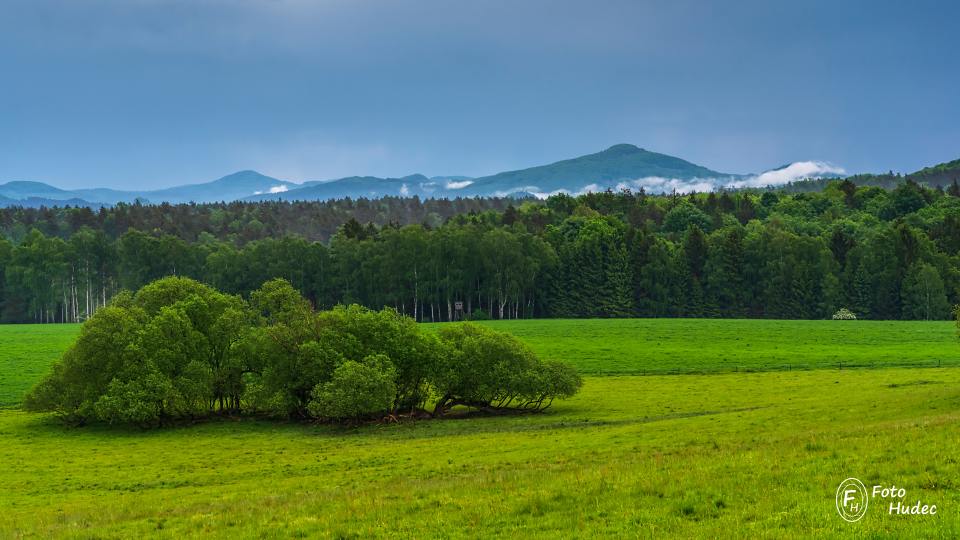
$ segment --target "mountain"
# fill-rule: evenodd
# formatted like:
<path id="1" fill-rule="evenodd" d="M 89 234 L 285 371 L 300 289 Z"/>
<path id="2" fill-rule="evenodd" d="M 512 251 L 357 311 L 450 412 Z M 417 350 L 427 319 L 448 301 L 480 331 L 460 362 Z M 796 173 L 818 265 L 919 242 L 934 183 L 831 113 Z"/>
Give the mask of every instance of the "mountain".
<path id="1" fill-rule="evenodd" d="M 948 162 L 939 164 L 932 167 L 927 167 L 907 176 L 920 183 L 926 184 L 932 187 L 947 187 L 951 185 L 955 182 L 960 183 L 960 159 Z"/>
<path id="2" fill-rule="evenodd" d="M 31 198 L 31 197 L 57 199 L 67 199 L 76 196 L 72 192 L 54 187 L 44 183 L 31 181 L 12 181 L 5 184 L 0 185 L 0 196 L 15 200 Z"/>
<path id="3" fill-rule="evenodd" d="M 578 193 L 622 188 L 643 189 L 653 193 L 703 191 L 722 189 L 763 188 L 774 186 L 803 191 L 822 189 L 828 182 L 846 175 L 843 169 L 822 161 L 798 161 L 757 174 L 744 175 L 719 172 L 674 156 L 649 151 L 630 144 L 618 144 L 599 152 L 548 164 L 475 178 L 454 175 L 429 177 L 419 174 L 397 177 L 352 176 L 336 179 L 296 183 L 278 179 L 250 170 L 241 171 L 210 182 L 184 185 L 157 190 L 117 190 L 102 188 L 66 190 L 39 182 L 15 181 L 0 185 L 0 206 L 28 205 L 33 206 L 75 205 L 95 207 L 139 200 L 150 204 L 198 202 L 325 200 L 343 198 L 375 198 L 387 196 L 418 196 L 422 198 L 447 198 L 484 196 L 541 197 L 557 192 Z M 960 178 L 960 159 L 918 171 L 905 177 L 934 186 L 946 186 Z M 887 187 L 902 181 L 903 176 L 890 174 L 848 176 L 854 182 Z"/>
<path id="4" fill-rule="evenodd" d="M 399 178 L 384 178 L 368 176 L 355 176 L 326 181 L 308 181 L 294 189 L 281 192 L 259 194 L 247 197 L 243 200 L 252 201 L 279 200 L 324 200 L 349 197 L 354 198 L 375 198 L 387 196 L 412 196 L 416 195 L 421 197 L 444 196 L 444 177 L 428 178 L 420 173 Z"/>
<path id="5" fill-rule="evenodd" d="M 322 200 L 346 197 L 418 196 L 423 197 L 521 196 L 541 196 L 560 191 L 574 193 L 618 188 L 623 186 L 636 187 L 637 180 L 650 178 L 680 180 L 710 179 L 732 181 L 743 177 L 740 175 L 721 173 L 672 156 L 651 152 L 630 144 L 618 144 L 600 152 L 541 166 L 506 172 L 479 178 L 460 176 L 438 176 L 430 178 L 417 174 L 399 178 L 349 177 L 328 181 L 305 182 L 301 187 L 280 193 L 259 195 L 246 198 L 251 201 L 274 200 Z M 657 185 L 649 185 L 651 189 L 657 190 Z"/>
<path id="6" fill-rule="evenodd" d="M 12 181 L 5 184 L 0 185 L 0 207 L 17 206 L 29 207 L 54 206 L 84 206 L 94 208 L 102 207 L 103 203 L 87 200 L 76 192 L 61 189 L 44 183 L 31 181 Z"/>
<path id="7" fill-rule="evenodd" d="M 907 180 L 911 180 L 931 188 L 949 188 L 955 180 L 960 185 L 960 159 L 942 163 L 910 173 L 904 174 L 891 172 L 876 174 L 857 174 L 845 177 L 829 176 L 820 178 L 812 177 L 791 183 L 786 189 L 792 192 L 811 192 L 821 190 L 830 182 L 838 178 L 844 178 L 859 186 L 879 187 L 885 189 L 893 189 Z"/>
<path id="8" fill-rule="evenodd" d="M 172 204 L 194 202 L 199 203 L 235 201 L 255 194 L 281 192 L 293 188 L 299 188 L 300 184 L 284 181 L 248 170 L 238 172 L 207 183 L 184 185 L 158 190 L 127 191 L 104 188 L 65 190 L 40 182 L 24 181 L 13 181 L 0 185 L 0 206 L 22 205 L 27 206 L 83 206 L 96 207 L 124 202 L 129 203 L 139 200 L 150 203 L 168 202 Z"/>
<path id="9" fill-rule="evenodd" d="M 140 192 L 140 196 L 152 202 L 168 202 L 173 204 L 178 203 L 195 202 L 200 203 L 209 202 L 232 201 L 255 195 L 281 192 L 301 187 L 298 184 L 273 178 L 251 170 L 245 170 L 225 176 L 217 180 L 206 183 L 180 186 L 159 190 Z"/>
<path id="10" fill-rule="evenodd" d="M 659 178 L 685 180 L 702 179 L 739 178 L 739 175 L 718 172 L 675 157 L 646 150 L 630 144 L 617 144 L 603 151 L 546 165 L 501 173 L 476 179 L 459 192 L 468 195 L 484 195 L 497 194 L 504 195 L 518 191 L 542 194 L 556 192 L 561 190 L 576 193 L 587 189 L 591 190 L 616 189 L 618 185 L 646 178 Z"/>

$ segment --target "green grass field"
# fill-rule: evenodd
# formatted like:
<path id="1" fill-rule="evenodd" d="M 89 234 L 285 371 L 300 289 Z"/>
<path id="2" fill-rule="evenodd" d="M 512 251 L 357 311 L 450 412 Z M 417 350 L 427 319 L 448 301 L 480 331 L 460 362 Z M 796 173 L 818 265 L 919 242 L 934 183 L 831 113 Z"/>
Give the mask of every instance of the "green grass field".
<path id="1" fill-rule="evenodd" d="M 2 324 L 0 328 L 0 409 L 18 405 L 24 393 L 47 372 L 50 366 L 72 342 L 79 332 L 80 325 L 10 325 Z"/>
<path id="2" fill-rule="evenodd" d="M 592 320 L 545 320 L 493 321 L 485 323 L 518 336 L 534 348 L 540 356 L 568 361 L 587 374 L 634 374 L 647 372 L 732 371 L 737 370 L 836 367 L 842 362 L 844 366 L 903 365 L 932 366 L 939 364 L 960 366 L 960 352 L 955 324 L 945 321 L 795 321 L 771 320 L 660 319 Z"/>
<path id="3" fill-rule="evenodd" d="M 9 406 L 0 415 L 0 538 L 65 536 L 82 538 L 207 536 L 220 538 L 357 537 L 455 538 L 658 537 L 960 537 L 960 368 L 908 368 L 639 376 L 587 376 L 582 394 L 539 415 L 447 420 L 353 428 L 227 420 L 154 431 L 99 427 L 65 428 L 46 415 L 28 414 L 14 408 L 19 396 L 70 341 L 78 327 L 54 326 L 0 327 L 0 394 Z M 950 323 L 854 323 L 813 322 L 811 321 L 530 321 L 492 324 L 515 333 L 546 357 L 567 360 L 589 374 L 633 373 L 655 367 L 719 367 L 731 362 L 762 367 L 786 362 L 825 364 L 835 355 L 889 364 L 954 359 L 960 351 Z M 861 522 L 847 523 L 836 514 L 834 498 L 838 483 L 853 475 L 870 484 L 896 485 L 906 490 L 904 501 L 938 505 L 937 516 L 890 516 L 881 501 L 874 502 Z"/>
<path id="4" fill-rule="evenodd" d="M 647 374 L 680 372 L 826 368 L 868 366 L 960 366 L 960 351 L 955 324 L 944 321 L 812 321 L 684 319 L 595 319 L 591 320 L 545 320 L 489 321 L 482 324 L 513 333 L 527 343 L 543 358 L 561 360 L 576 366 L 583 374 Z M 79 332 L 80 325 L 0 325 L 0 380 L 0 408 L 18 405 L 20 397 Z"/>

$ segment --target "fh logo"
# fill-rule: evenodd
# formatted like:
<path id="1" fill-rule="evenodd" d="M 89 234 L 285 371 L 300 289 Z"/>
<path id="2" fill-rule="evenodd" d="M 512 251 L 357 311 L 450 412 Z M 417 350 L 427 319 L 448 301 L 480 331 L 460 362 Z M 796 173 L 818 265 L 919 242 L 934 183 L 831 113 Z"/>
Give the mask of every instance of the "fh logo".
<path id="1" fill-rule="evenodd" d="M 849 522 L 854 522 L 858 521 L 865 515 L 868 504 L 868 493 L 863 483 L 855 478 L 848 478 L 840 484 L 836 493 L 836 503 L 837 511 L 843 519 Z"/>

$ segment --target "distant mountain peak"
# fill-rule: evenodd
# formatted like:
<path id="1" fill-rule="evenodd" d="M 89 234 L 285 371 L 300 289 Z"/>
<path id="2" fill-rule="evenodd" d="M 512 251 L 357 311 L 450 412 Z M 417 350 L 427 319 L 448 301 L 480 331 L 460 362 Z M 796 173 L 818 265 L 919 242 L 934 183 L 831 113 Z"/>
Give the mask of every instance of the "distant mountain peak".
<path id="1" fill-rule="evenodd" d="M 266 179 L 273 181 L 280 181 L 254 170 L 242 170 L 227 175 L 215 180 L 216 182 L 231 181 L 244 181 Z"/>
<path id="2" fill-rule="evenodd" d="M 9 187 L 41 187 L 45 188 L 60 189 L 48 184 L 36 181 L 22 180 L 14 180 L 2 184 L 2 186 Z"/>
<path id="3" fill-rule="evenodd" d="M 644 152 L 646 151 L 644 149 L 632 144 L 626 143 L 620 143 L 609 147 L 603 153 L 620 154 L 624 154 Z"/>

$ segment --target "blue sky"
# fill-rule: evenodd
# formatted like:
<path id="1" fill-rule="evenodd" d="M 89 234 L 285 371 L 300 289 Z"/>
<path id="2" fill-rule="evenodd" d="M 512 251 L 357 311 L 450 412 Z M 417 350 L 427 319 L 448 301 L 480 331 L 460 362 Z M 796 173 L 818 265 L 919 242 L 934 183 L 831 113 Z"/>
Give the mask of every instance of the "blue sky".
<path id="1" fill-rule="evenodd" d="M 914 169 L 960 157 L 960 46 L 954 33 L 960 4 L 949 2 L 710 2 L 568 1 L 156 0 L 4 0 L 0 7 L 0 181 L 31 179 L 66 187 L 144 188 L 207 181 L 244 168 L 295 181 L 325 179 L 354 174 L 397 176 L 411 173 L 480 175 L 573 157 L 624 142 L 675 155 L 722 172 L 756 172 L 796 160 L 825 160 L 852 172 Z"/>

